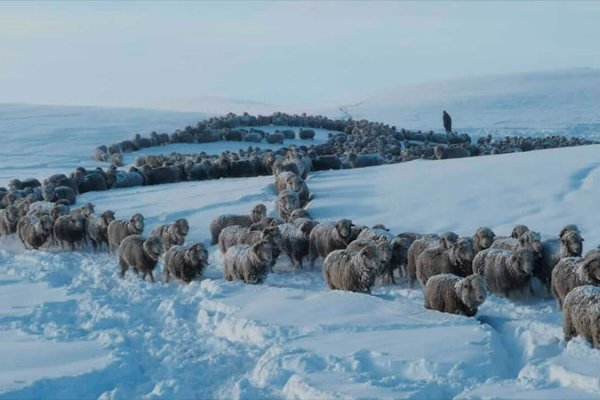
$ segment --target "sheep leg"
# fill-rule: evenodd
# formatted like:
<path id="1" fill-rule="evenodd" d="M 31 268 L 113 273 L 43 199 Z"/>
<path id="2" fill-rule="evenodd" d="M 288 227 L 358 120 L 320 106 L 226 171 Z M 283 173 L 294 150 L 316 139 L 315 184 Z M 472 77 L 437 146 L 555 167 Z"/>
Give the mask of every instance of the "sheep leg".
<path id="1" fill-rule="evenodd" d="M 569 318 L 565 316 L 563 323 L 563 330 L 565 341 L 569 341 L 574 337 L 576 336 L 576 332 L 574 327 Z"/>
<path id="2" fill-rule="evenodd" d="M 152 283 L 155 283 L 156 282 L 152 271 L 149 271 L 148 273 L 150 277 Z"/>
<path id="3" fill-rule="evenodd" d="M 119 262 L 121 269 L 120 273 L 120 277 L 123 278 L 125 277 L 125 274 L 128 268 L 128 264 L 121 258 L 120 258 Z"/>
<path id="4" fill-rule="evenodd" d="M 165 269 L 163 273 L 164 281 L 166 283 L 168 283 L 170 279 L 170 273 L 168 269 Z"/>

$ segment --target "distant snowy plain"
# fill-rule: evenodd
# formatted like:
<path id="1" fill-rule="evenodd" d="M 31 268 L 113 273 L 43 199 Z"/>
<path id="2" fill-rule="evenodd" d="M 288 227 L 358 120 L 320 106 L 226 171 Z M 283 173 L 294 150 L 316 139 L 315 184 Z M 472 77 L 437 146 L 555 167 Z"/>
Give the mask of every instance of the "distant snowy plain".
<path id="1" fill-rule="evenodd" d="M 600 397 L 600 353 L 578 338 L 567 344 L 562 340 L 561 316 L 551 298 L 509 300 L 491 295 L 474 319 L 424 310 L 422 291 L 401 285 L 375 286 L 372 296 L 327 290 L 319 268 L 292 271 L 288 261 L 282 258 L 264 284 L 256 287 L 222 280 L 222 258 L 215 246 L 210 248 L 210 265 L 203 280 L 186 285 L 143 282 L 131 274 L 120 280 L 116 258 L 100 252 L 24 251 L 14 237 L 0 242 L 0 385 L 0 398 L 91 398 L 114 399 L 149 398 L 319 398 L 596 399 Z M 566 223 L 577 223 L 585 236 L 584 252 L 600 243 L 600 215 L 596 211 L 600 190 L 600 145 L 525 153 L 445 161 L 421 161 L 363 169 L 312 173 L 307 182 L 315 197 L 307 209 L 316 219 L 333 221 L 344 216 L 364 225 L 383 223 L 393 231 L 439 232 L 452 230 L 462 235 L 472 235 L 478 226 L 487 225 L 499 234 L 508 234 L 514 224 L 526 224 L 550 238 Z M 203 115 L 146 111 L 32 107 L 23 106 L 18 110 L 0 105 L 0 132 L 4 139 L 0 169 L 0 186 L 13 177 L 45 177 L 56 171 L 67 172 L 80 165 L 90 167 L 103 164 L 90 160 L 93 146 L 130 138 L 135 132 L 168 131 L 193 123 Z M 98 210 L 113 209 L 121 219 L 139 211 L 146 215 L 146 233 L 158 224 L 186 216 L 191 228 L 188 240 L 208 243 L 210 220 L 221 213 L 244 213 L 261 201 L 274 213 L 272 177 L 261 177 L 163 185 L 89 193 L 77 198 L 80 203 L 92 201 Z M 245 145 L 226 143 L 232 151 Z"/>

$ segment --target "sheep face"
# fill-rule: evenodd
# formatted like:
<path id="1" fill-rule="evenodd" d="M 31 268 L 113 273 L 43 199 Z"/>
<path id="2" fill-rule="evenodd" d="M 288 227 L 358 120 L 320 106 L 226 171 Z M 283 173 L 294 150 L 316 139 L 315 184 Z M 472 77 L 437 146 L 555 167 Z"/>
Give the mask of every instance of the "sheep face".
<path id="1" fill-rule="evenodd" d="M 570 256 L 581 256 L 582 252 L 583 244 L 584 239 L 581 236 L 578 231 L 568 231 L 562 234 L 560 238 L 562 246 L 565 246 Z"/>
<path id="2" fill-rule="evenodd" d="M 262 240 L 268 241 L 274 248 L 281 248 L 283 244 L 283 240 L 280 229 L 276 226 L 272 226 L 265 228 L 262 232 Z"/>
<path id="3" fill-rule="evenodd" d="M 185 254 L 185 258 L 186 262 L 192 265 L 198 265 L 207 262 L 208 258 L 208 253 L 206 249 L 199 243 L 194 245 L 187 250 Z"/>
<path id="4" fill-rule="evenodd" d="M 154 260 L 157 260 L 163 251 L 162 243 L 160 237 L 156 236 L 157 235 L 153 235 L 146 239 L 143 244 L 143 247 L 147 255 Z"/>
<path id="5" fill-rule="evenodd" d="M 287 181 L 287 185 L 288 189 L 291 189 L 292 191 L 299 192 L 302 190 L 302 183 L 303 183 L 302 179 L 295 175 L 293 175 L 289 177 Z"/>
<path id="6" fill-rule="evenodd" d="M 540 239 L 540 235 L 536 232 L 527 231 L 520 235 L 518 239 L 522 247 L 531 249 L 536 257 L 541 256 L 543 249 L 543 245 Z"/>
<path id="7" fill-rule="evenodd" d="M 142 214 L 136 213 L 131 217 L 130 222 L 132 226 L 136 231 L 140 233 L 143 232 L 144 226 L 144 218 Z"/>
<path id="8" fill-rule="evenodd" d="M 527 276 L 531 276 L 533 272 L 534 262 L 534 256 L 532 250 L 525 248 L 517 250 L 513 253 L 511 263 L 513 268 L 523 274 Z"/>
<path id="9" fill-rule="evenodd" d="M 42 196 L 45 201 L 50 201 L 54 200 L 55 194 L 54 188 L 51 186 L 45 186 L 42 191 Z"/>
<path id="10" fill-rule="evenodd" d="M 511 233 L 511 237 L 514 238 L 518 239 L 523 233 L 528 232 L 529 232 L 529 228 L 527 226 L 523 225 L 518 225 L 514 227 Z"/>
<path id="11" fill-rule="evenodd" d="M 18 208 L 12 205 L 5 210 L 5 216 L 6 220 L 12 224 L 16 224 L 18 222 L 19 216 L 19 212 Z"/>
<path id="12" fill-rule="evenodd" d="M 266 240 L 261 240 L 261 241 L 252 246 L 254 252 L 259 260 L 264 263 L 271 263 L 273 258 L 273 252 L 272 247 L 269 242 L 265 241 Z"/>
<path id="13" fill-rule="evenodd" d="M 101 214 L 102 223 L 102 227 L 107 228 L 110 223 L 111 222 L 115 219 L 115 215 L 113 211 L 109 210 L 107 210 Z"/>
<path id="14" fill-rule="evenodd" d="M 188 221 L 184 218 L 183 218 L 176 220 L 174 224 L 176 232 L 181 236 L 187 236 L 187 235 L 189 231 L 189 226 Z"/>
<path id="15" fill-rule="evenodd" d="M 350 238 L 352 234 L 352 228 L 354 225 L 350 220 L 346 219 L 340 219 L 336 224 L 336 229 L 339 235 L 342 239 L 346 240 Z"/>
<path id="16" fill-rule="evenodd" d="M 479 245 L 480 249 L 485 249 L 490 248 L 495 238 L 494 232 L 490 229 L 486 227 L 481 227 L 476 230 L 475 236 L 475 240 Z"/>
<path id="17" fill-rule="evenodd" d="M 459 264 L 468 266 L 470 270 L 470 264 L 474 257 L 473 247 L 472 242 L 470 238 L 460 238 L 457 242 L 452 245 L 452 252 L 456 260 Z"/>
<path id="18" fill-rule="evenodd" d="M 444 232 L 440 237 L 438 241 L 440 245 L 444 248 L 448 249 L 452 248 L 453 244 L 457 242 L 459 238 L 457 234 L 453 232 Z"/>
<path id="19" fill-rule="evenodd" d="M 472 309 L 475 309 L 481 305 L 485 300 L 487 296 L 487 292 L 485 286 L 485 279 L 480 275 L 474 274 L 476 275 L 471 275 L 463 279 L 456 283 L 456 290 L 460 297 L 463 303 Z"/>
<path id="20" fill-rule="evenodd" d="M 306 210 L 302 209 L 296 209 L 298 210 L 294 210 L 290 215 L 290 221 L 295 221 L 296 219 L 303 218 L 312 219 L 308 212 Z"/>
<path id="21" fill-rule="evenodd" d="M 384 237 L 381 237 L 377 239 L 376 246 L 379 252 L 379 257 L 382 263 L 386 263 L 390 261 L 391 260 L 393 255 L 392 250 L 392 248 L 388 240 Z"/>
<path id="22" fill-rule="evenodd" d="M 71 219 L 72 228 L 77 231 L 84 231 L 85 229 L 85 217 L 81 215 L 77 215 L 72 218 Z"/>
<path id="23" fill-rule="evenodd" d="M 47 215 L 43 215 L 38 221 L 36 224 L 36 230 L 40 233 L 45 234 L 49 234 L 52 232 L 54 223 L 51 217 Z"/>
<path id="24" fill-rule="evenodd" d="M 266 217 L 267 210 L 265 205 L 263 204 L 258 204 L 252 209 L 251 218 L 253 222 L 259 222 L 262 218 Z"/>
<path id="25" fill-rule="evenodd" d="M 563 236 L 564 235 L 569 232 L 575 232 L 580 233 L 580 231 L 577 225 L 571 224 L 569 224 L 562 228 L 562 229 L 559 234 L 559 237 L 562 238 Z"/>
<path id="26" fill-rule="evenodd" d="M 82 214 L 87 217 L 94 213 L 95 209 L 95 206 L 91 203 L 87 202 L 82 208 Z"/>

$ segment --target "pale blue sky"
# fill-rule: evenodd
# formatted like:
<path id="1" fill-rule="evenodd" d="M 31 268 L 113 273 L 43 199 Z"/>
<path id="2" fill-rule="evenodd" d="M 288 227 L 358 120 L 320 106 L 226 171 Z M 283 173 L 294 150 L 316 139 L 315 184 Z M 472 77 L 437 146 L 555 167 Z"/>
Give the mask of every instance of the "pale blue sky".
<path id="1" fill-rule="evenodd" d="M 307 107 L 343 103 L 360 95 L 400 85 L 491 74 L 582 67 L 600 67 L 600 2 L 344 2 L 269 2 L 187 2 L 181 3 L 131 2 L 0 3 L 0 102 L 14 102 L 178 108 L 192 108 L 198 98 L 215 96 L 280 104 L 293 104 Z"/>

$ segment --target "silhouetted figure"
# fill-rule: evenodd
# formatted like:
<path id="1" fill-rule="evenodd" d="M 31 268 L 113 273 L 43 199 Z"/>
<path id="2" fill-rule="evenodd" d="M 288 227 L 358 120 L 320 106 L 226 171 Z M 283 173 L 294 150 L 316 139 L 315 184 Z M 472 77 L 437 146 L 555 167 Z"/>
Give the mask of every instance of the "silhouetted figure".
<path id="1" fill-rule="evenodd" d="M 453 133 L 452 132 L 452 120 L 450 115 L 444 110 L 443 113 L 443 123 L 447 134 Z"/>

